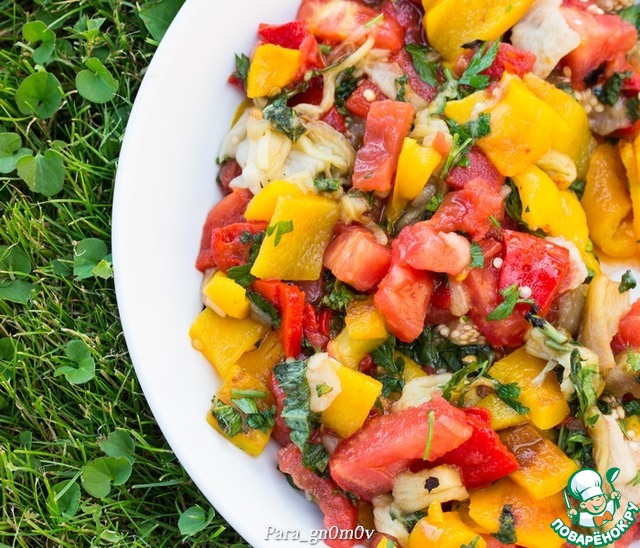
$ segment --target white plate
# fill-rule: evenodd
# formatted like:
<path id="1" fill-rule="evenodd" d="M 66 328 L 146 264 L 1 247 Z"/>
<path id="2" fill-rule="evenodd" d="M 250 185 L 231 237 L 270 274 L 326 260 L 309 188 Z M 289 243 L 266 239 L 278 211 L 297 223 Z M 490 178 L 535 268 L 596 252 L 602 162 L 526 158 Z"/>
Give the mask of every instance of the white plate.
<path id="1" fill-rule="evenodd" d="M 279 23 L 294 19 L 299 0 L 236 0 L 222 4 L 216 0 L 188 0 L 167 32 L 146 73 L 126 131 L 116 181 L 113 224 L 113 249 L 118 303 L 128 348 L 145 395 L 165 438 L 195 483 L 230 524 L 254 547 L 275 545 L 264 540 L 269 526 L 281 530 L 297 530 L 308 537 L 312 529 L 323 528 L 320 511 L 300 493 L 292 489 L 276 468 L 275 446 L 270 446 L 259 459 L 251 458 L 225 440 L 207 424 L 205 417 L 219 381 L 211 365 L 189 345 L 188 328 L 202 307 L 198 291 L 202 275 L 194 269 L 205 214 L 219 197 L 215 181 L 217 170 L 215 161 L 221 141 L 242 98 L 225 80 L 234 69 L 234 53 L 250 53 L 256 39 L 256 32 L 259 22 Z"/>
<path id="2" fill-rule="evenodd" d="M 264 540 L 268 531 L 298 531 L 304 540 L 323 527 L 320 511 L 287 483 L 276 469 L 275 446 L 271 445 L 259 459 L 251 458 L 223 439 L 204 420 L 219 381 L 211 365 L 189 345 L 188 328 L 202 307 L 198 290 L 202 276 L 193 268 L 206 213 L 219 196 L 215 180 L 217 170 L 215 159 L 223 137 L 242 98 L 225 80 L 234 69 L 234 53 L 251 53 L 259 22 L 279 23 L 294 19 L 299 0 L 236 0 L 222 4 L 215 0 L 187 0 L 162 42 L 144 78 L 126 132 L 116 182 L 113 224 L 113 248 L 118 302 L 129 351 L 146 398 L 170 446 L 197 486 L 234 528 L 255 547 L 301 543 Z"/>

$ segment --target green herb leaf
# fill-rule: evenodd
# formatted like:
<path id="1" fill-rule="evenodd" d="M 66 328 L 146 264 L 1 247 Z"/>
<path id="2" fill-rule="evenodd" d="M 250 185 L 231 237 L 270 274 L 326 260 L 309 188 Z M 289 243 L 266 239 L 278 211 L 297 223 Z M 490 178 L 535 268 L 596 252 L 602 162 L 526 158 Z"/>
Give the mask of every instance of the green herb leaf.
<path id="1" fill-rule="evenodd" d="M 617 14 L 622 18 L 622 19 L 630 23 L 640 32 L 640 5 L 635 4 L 625 8 Z"/>
<path id="2" fill-rule="evenodd" d="M 250 64 L 250 58 L 243 53 L 240 56 L 236 54 L 235 57 L 235 65 L 236 69 L 233 74 L 236 78 L 242 82 L 246 89 L 248 75 Z"/>
<path id="3" fill-rule="evenodd" d="M 34 115 L 41 119 L 48 118 L 54 114 L 60 106 L 62 102 L 63 96 L 60 83 L 54 75 L 44 70 L 33 74 L 24 79 L 16 90 L 15 97 L 16 104 L 21 113 L 25 115 Z"/>
<path id="4" fill-rule="evenodd" d="M 481 538 L 478 534 L 469 544 L 464 544 L 460 547 L 463 548 L 477 548 L 478 542 L 479 542 Z"/>
<path id="5" fill-rule="evenodd" d="M 568 189 L 574 192 L 578 198 L 579 199 L 581 199 L 584 193 L 584 192 L 586 185 L 586 181 L 577 179 L 568 187 Z"/>
<path id="6" fill-rule="evenodd" d="M 396 96 L 396 101 L 404 101 L 406 92 L 406 85 L 408 81 L 408 76 L 409 75 L 405 74 L 396 78 L 394 82 L 397 89 Z"/>
<path id="7" fill-rule="evenodd" d="M 514 284 L 500 291 L 500 295 L 503 297 L 503 301 L 498 305 L 487 315 L 486 320 L 489 321 L 500 321 L 509 317 L 513 312 L 520 299 L 519 296 L 519 288 L 517 284 Z"/>
<path id="8" fill-rule="evenodd" d="M 515 382 L 504 384 L 494 379 L 496 395 L 505 403 L 519 414 L 523 415 L 529 413 L 530 409 L 519 401 L 518 400 L 521 391 L 517 383 Z"/>
<path id="9" fill-rule="evenodd" d="M 413 64 L 415 70 L 421 80 L 434 87 L 438 87 L 438 54 L 431 47 L 414 44 L 409 44 L 405 46 L 405 50 L 410 54 Z"/>
<path id="10" fill-rule="evenodd" d="M 620 293 L 624 293 L 635 288 L 637 286 L 637 282 L 631 271 L 628 270 L 622 275 L 620 284 L 618 289 Z"/>
<path id="11" fill-rule="evenodd" d="M 353 76 L 355 69 L 355 65 L 346 69 L 339 74 L 336 80 L 337 84 L 334 94 L 334 101 L 336 108 L 340 114 L 345 115 L 345 116 L 350 114 L 349 110 L 346 107 L 346 100 L 348 99 L 358 86 L 358 79 Z"/>
<path id="12" fill-rule="evenodd" d="M 68 342 L 65 346 L 65 354 L 67 359 L 76 365 L 64 365 L 57 368 L 54 372 L 55 377 L 64 375 L 69 383 L 74 384 L 83 384 L 93 379 L 95 374 L 95 364 L 89 348 L 82 340 L 74 340 Z"/>
<path id="13" fill-rule="evenodd" d="M 504 544 L 516 544 L 518 541 L 515 528 L 515 520 L 509 503 L 503 506 L 500 518 L 500 526 L 498 532 L 492 534 L 498 541 Z"/>
<path id="14" fill-rule="evenodd" d="M 489 83 L 489 76 L 480 74 L 493 64 L 497 55 L 500 41 L 497 40 L 492 43 L 491 47 L 488 47 L 488 42 L 483 43 L 476 51 L 470 60 L 468 65 L 458 81 L 458 85 L 472 88 L 471 91 L 485 89 Z"/>
<path id="15" fill-rule="evenodd" d="M 561 426 L 559 432 L 557 445 L 567 456 L 577 462 L 583 468 L 595 468 L 592 451 L 593 451 L 593 442 L 590 437 L 580 430 L 570 429 L 565 426 Z"/>
<path id="16" fill-rule="evenodd" d="M 404 387 L 405 382 L 403 375 L 405 364 L 403 357 L 394 357 L 396 338 L 391 334 L 384 343 L 370 353 L 374 363 L 384 369 L 385 373 L 377 379 L 383 384 L 382 393 L 382 397 L 389 397 L 393 392 L 401 393 Z"/>
<path id="17" fill-rule="evenodd" d="M 596 96 L 601 103 L 612 107 L 618 99 L 625 79 L 626 79 L 633 75 L 631 71 L 614 73 L 601 88 L 594 88 L 593 91 Z"/>
<path id="18" fill-rule="evenodd" d="M 320 305 L 331 309 L 337 312 L 344 313 L 348 304 L 356 297 L 356 294 L 344 283 L 332 277 L 329 282 L 325 285 L 325 294 L 321 300 Z"/>
<path id="19" fill-rule="evenodd" d="M 600 378 L 599 372 L 597 368 L 597 364 L 588 364 L 583 366 L 581 357 L 578 349 L 574 349 L 571 353 L 570 359 L 571 367 L 570 378 L 575 387 L 580 409 L 579 416 L 584 417 L 590 407 L 596 404 L 598 397 L 598 393 L 596 387 L 599 384 Z"/>
<path id="20" fill-rule="evenodd" d="M 424 453 L 423 454 L 423 461 L 428 461 L 429 460 L 432 443 L 435 417 L 435 412 L 432 410 L 430 410 L 427 415 L 428 415 L 428 430 Z"/>
<path id="21" fill-rule="evenodd" d="M 453 120 L 447 118 L 446 122 L 453 136 L 453 144 L 450 152 L 445 162 L 442 172 L 441 177 L 445 178 L 453 167 L 464 167 L 468 166 L 468 151 L 475 143 L 479 139 L 491 133 L 490 114 L 482 113 L 477 119 L 463 124 L 459 124 Z"/>
<path id="22" fill-rule="evenodd" d="M 270 302 L 257 292 L 249 290 L 245 294 L 254 307 L 260 317 L 270 324 L 274 329 L 278 329 L 280 327 L 281 319 L 278 310 Z"/>
<path id="23" fill-rule="evenodd" d="M 640 99 L 636 96 L 635 96 L 628 99 L 625 104 L 625 108 L 627 116 L 632 124 L 640 119 Z"/>
<path id="24" fill-rule="evenodd" d="M 470 268 L 480 268 L 484 267 L 485 259 L 482 248 L 478 243 L 472 242 L 470 249 L 471 255 Z"/>
<path id="25" fill-rule="evenodd" d="M 105 455 L 112 457 L 125 457 L 133 464 L 135 460 L 135 444 L 129 433 L 122 429 L 118 429 L 109 434 L 106 439 L 99 441 L 98 445 Z"/>
<path id="26" fill-rule="evenodd" d="M 300 118 L 300 117 L 294 109 L 287 106 L 287 98 L 284 96 L 280 96 L 264 108 L 263 113 L 264 119 L 268 120 L 276 130 L 282 133 L 295 142 L 307 131 Z"/>
<path id="27" fill-rule="evenodd" d="M 144 3 L 140 9 L 140 17 L 151 36 L 158 42 L 160 42 L 167 30 L 170 24 L 183 4 L 185 0 L 153 0 Z"/>
<path id="28" fill-rule="evenodd" d="M 444 199 L 444 194 L 437 193 L 431 197 L 425 206 L 425 210 L 430 213 L 433 214 L 438 210 Z"/>
<path id="29" fill-rule="evenodd" d="M 313 444 L 307 443 L 304 448 L 303 453 L 303 465 L 318 474 L 323 474 L 327 469 L 330 456 L 322 444 Z"/>
<path id="30" fill-rule="evenodd" d="M 126 457 L 100 457 L 86 464 L 81 475 L 82 486 L 89 495 L 98 498 L 103 498 L 109 495 L 113 486 L 118 486 L 124 484 L 130 477 L 132 470 L 132 464 Z"/>
<path id="31" fill-rule="evenodd" d="M 107 278 L 112 276 L 111 261 L 111 256 L 106 245 L 102 240 L 95 238 L 88 238 L 78 242 L 74 250 L 73 271 L 76 281 L 83 280 L 92 277 L 105 277 Z"/>
<path id="32" fill-rule="evenodd" d="M 193 536 L 206 528 L 211 522 L 215 516 L 215 510 L 211 507 L 207 514 L 200 505 L 195 505 L 188 508 L 185 512 L 181 514 L 177 524 L 181 535 L 186 537 Z"/>
<path id="33" fill-rule="evenodd" d="M 329 193 L 337 191 L 341 188 L 341 183 L 339 179 L 332 179 L 324 177 L 313 180 L 315 189 L 321 192 L 327 192 Z"/>
<path id="34" fill-rule="evenodd" d="M 18 175 L 26 183 L 30 190 L 40 193 L 48 197 L 55 195 L 62 190 L 66 171 L 62 156 L 56 151 L 50 149 L 43 154 L 38 152 L 35 157 L 30 155 L 24 155 L 17 160 L 16 165 Z"/>
<path id="35" fill-rule="evenodd" d="M 237 409 L 231 405 L 225 404 L 216 398 L 214 400 L 211 412 L 220 427 L 227 437 L 232 438 L 243 431 L 243 422 L 242 417 Z"/>
<path id="36" fill-rule="evenodd" d="M 267 236 L 272 236 L 275 232 L 274 246 L 278 246 L 283 235 L 293 232 L 294 229 L 292 220 L 283 220 L 277 222 L 273 225 L 269 225 L 266 230 Z"/>
<path id="37" fill-rule="evenodd" d="M 453 393 L 460 390 L 471 375 L 474 378 L 484 376 L 489 366 L 489 362 L 481 362 L 475 361 L 466 365 L 454 373 L 451 378 L 442 388 L 442 396 L 449 401 Z"/>
<path id="38" fill-rule="evenodd" d="M 98 58 L 94 57 L 90 57 L 84 63 L 87 69 L 80 71 L 75 78 L 75 85 L 80 95 L 91 102 L 99 104 L 108 102 L 115 97 L 118 89 L 118 82 Z"/>

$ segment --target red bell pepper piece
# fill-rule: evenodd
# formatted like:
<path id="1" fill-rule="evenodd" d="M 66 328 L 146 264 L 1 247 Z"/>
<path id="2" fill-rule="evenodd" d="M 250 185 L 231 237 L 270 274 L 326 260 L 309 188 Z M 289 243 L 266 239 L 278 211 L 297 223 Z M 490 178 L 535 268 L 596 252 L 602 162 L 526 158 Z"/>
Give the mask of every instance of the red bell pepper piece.
<path id="1" fill-rule="evenodd" d="M 292 443 L 278 451 L 278 466 L 281 472 L 289 475 L 296 486 L 306 492 L 318 505 L 324 516 L 324 524 L 327 529 L 336 530 L 343 532 L 354 531 L 358 525 L 358 512 L 356 507 L 345 495 L 341 493 L 334 481 L 327 477 L 320 477 L 303 465 L 302 460 L 302 455 L 298 447 Z M 349 548 L 356 545 L 356 540 L 327 539 L 326 544 L 332 548 Z"/>
<path id="2" fill-rule="evenodd" d="M 473 430 L 470 438 L 458 447 L 449 452 L 437 460 L 433 465 L 447 464 L 459 467 L 466 488 L 473 489 L 489 484 L 515 471 L 519 466 L 518 462 L 515 457 L 503 444 L 496 433 L 491 427 L 491 416 L 489 410 L 478 408 L 463 408 L 468 424 Z"/>
<path id="3" fill-rule="evenodd" d="M 249 257 L 251 242 L 242 242 L 242 235 L 245 233 L 256 234 L 266 230 L 268 223 L 261 221 L 244 222 L 235 223 L 222 227 L 213 228 L 211 242 L 211 247 L 214 261 L 220 270 L 226 273 L 229 268 L 242 265 L 247 264 Z"/>
<path id="4" fill-rule="evenodd" d="M 366 118 L 372 102 L 386 100 L 387 98 L 371 80 L 365 79 L 353 92 L 345 101 L 345 105 L 349 111 L 359 117 Z M 373 101 L 367 99 L 364 95 L 369 95 L 373 97 Z"/>
<path id="5" fill-rule="evenodd" d="M 305 302 L 304 306 L 303 329 L 305 338 L 316 348 L 323 350 L 325 349 L 329 341 L 328 332 L 326 332 L 321 322 L 321 315 L 324 311 L 320 312 L 310 303 Z"/>
<path id="6" fill-rule="evenodd" d="M 275 306 L 281 317 L 279 336 L 286 357 L 294 357 L 301 353 L 303 335 L 304 299 L 304 293 L 297 286 L 288 284 L 278 280 L 254 280 L 253 289 Z"/>

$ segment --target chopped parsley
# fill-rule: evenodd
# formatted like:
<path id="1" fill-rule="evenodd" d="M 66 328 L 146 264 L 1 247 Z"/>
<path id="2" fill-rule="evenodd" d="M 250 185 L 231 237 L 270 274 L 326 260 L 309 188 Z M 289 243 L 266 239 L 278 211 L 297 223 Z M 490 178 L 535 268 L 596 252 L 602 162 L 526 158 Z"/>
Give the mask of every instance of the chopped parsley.
<path id="1" fill-rule="evenodd" d="M 593 442 L 589 436 L 581 430 L 577 429 L 571 429 L 563 425 L 559 429 L 557 445 L 567 456 L 577 462 L 583 468 L 595 468 L 595 464 L 593 458 Z"/>
<path id="2" fill-rule="evenodd" d="M 530 409 L 521 403 L 518 399 L 520 395 L 520 388 L 516 382 L 505 384 L 493 379 L 496 394 L 502 401 L 519 414 L 523 415 L 529 413 Z"/>
<path id="3" fill-rule="evenodd" d="M 504 544 L 516 544 L 518 541 L 515 528 L 515 520 L 512 512 L 510 503 L 503 506 L 500 518 L 500 524 L 498 532 L 492 534 L 498 541 Z"/>
<path id="4" fill-rule="evenodd" d="M 536 304 L 530 299 L 524 299 L 520 297 L 520 287 L 516 284 L 514 284 L 500 291 L 500 295 L 503 297 L 503 301 L 499 304 L 487 315 L 486 320 L 489 321 L 500 321 L 506 319 L 512 314 L 517 304 Z"/>
<path id="5" fill-rule="evenodd" d="M 236 68 L 232 75 L 240 81 L 241 81 L 245 88 L 247 84 L 247 78 L 250 65 L 250 59 L 244 53 L 240 55 L 235 54 L 235 66 Z"/>
<path id="6" fill-rule="evenodd" d="M 338 75 L 337 80 L 339 82 L 334 93 L 334 100 L 336 108 L 340 114 L 346 115 L 351 114 L 346 107 L 346 101 L 356 89 L 358 86 L 358 79 L 353 76 L 355 69 L 354 65 L 343 71 Z"/>
<path id="7" fill-rule="evenodd" d="M 438 210 L 444 199 L 444 195 L 439 193 L 435 193 L 429 200 L 426 204 L 425 207 L 426 212 L 431 216 Z"/>
<path id="8" fill-rule="evenodd" d="M 287 105 L 287 96 L 281 95 L 266 106 L 263 110 L 264 119 L 268 120 L 275 129 L 285 135 L 295 143 L 307 130 L 302 122 L 300 117 L 295 110 Z"/>
<path id="9" fill-rule="evenodd" d="M 477 119 L 463 124 L 459 124 L 453 120 L 447 118 L 446 122 L 453 136 L 453 141 L 450 153 L 445 162 L 442 172 L 441 177 L 445 178 L 453 167 L 469 167 L 469 160 L 467 154 L 469 149 L 474 145 L 477 140 L 491 133 L 490 119 L 490 115 L 486 113 L 481 113 Z"/>
<path id="10" fill-rule="evenodd" d="M 280 327 L 281 319 L 278 310 L 270 302 L 257 292 L 250 290 L 246 292 L 246 296 L 253 306 L 253 309 L 261 319 L 263 319 L 265 323 L 271 325 L 274 329 L 278 329 Z"/>
<path id="11" fill-rule="evenodd" d="M 596 404 L 598 397 L 597 387 L 600 381 L 600 375 L 596 367 L 582 367 L 582 359 L 578 349 L 574 349 L 571 353 L 570 358 L 570 362 L 571 366 L 570 375 L 571 380 L 575 387 L 576 393 L 578 399 L 580 411 L 579 415 L 584 417 L 588 409 L 592 406 Z"/>
<path id="12" fill-rule="evenodd" d="M 621 276 L 621 281 L 618 288 L 620 293 L 624 293 L 635 288 L 637 286 L 637 282 L 630 270 L 628 270 Z"/>
<path id="13" fill-rule="evenodd" d="M 459 391 L 463 386 L 469 377 L 473 375 L 474 379 L 485 375 L 489 366 L 489 362 L 485 361 L 483 362 L 473 361 L 460 369 L 453 374 L 451 378 L 442 388 L 442 395 L 445 399 L 450 400 L 454 392 Z"/>
<path id="14" fill-rule="evenodd" d="M 355 292 L 342 282 L 332 277 L 325 285 L 325 289 L 326 293 L 321 300 L 320 305 L 328 308 L 336 312 L 345 313 L 347 305 L 356 297 Z"/>
<path id="15" fill-rule="evenodd" d="M 482 248 L 478 243 L 471 243 L 470 252 L 471 253 L 470 268 L 480 268 L 484 267 L 485 263 L 485 259 Z"/>
<path id="16" fill-rule="evenodd" d="M 371 356 L 374 363 L 382 368 L 386 372 L 377 379 L 383 384 L 382 393 L 382 397 L 387 397 L 394 392 L 401 393 L 405 383 L 403 375 L 405 364 L 403 357 L 394 357 L 396 338 L 391 334 L 384 343 L 372 351 Z"/>
<path id="17" fill-rule="evenodd" d="M 408 74 L 403 74 L 402 76 L 395 78 L 394 82 L 397 88 L 396 97 L 396 101 L 405 101 L 406 87 L 408 80 Z"/>
<path id="18" fill-rule="evenodd" d="M 221 429 L 230 438 L 241 433 L 246 433 L 250 430 L 259 430 L 266 433 L 273 427 L 275 420 L 275 405 L 263 410 L 259 410 L 256 400 L 266 398 L 266 392 L 255 390 L 231 390 L 231 404 L 226 404 L 216 397 L 211 411 Z"/>
<path id="19" fill-rule="evenodd" d="M 477 546 L 481 538 L 480 535 L 477 535 L 469 544 L 465 544 L 461 545 L 461 548 L 477 548 Z"/>
<path id="20" fill-rule="evenodd" d="M 339 179 L 333 179 L 325 177 L 319 177 L 321 178 L 314 179 L 313 183 L 316 190 L 320 192 L 326 192 L 330 193 L 339 190 L 341 187 L 341 183 Z"/>
<path id="21" fill-rule="evenodd" d="M 275 232 L 274 246 L 278 246 L 283 235 L 293 232 L 293 220 L 283 220 L 277 222 L 273 225 L 269 225 L 266 230 L 267 236 L 272 236 Z"/>
<path id="22" fill-rule="evenodd" d="M 490 79 L 488 75 L 480 74 L 489 68 L 495 62 L 499 47 L 499 40 L 495 40 L 488 48 L 488 42 L 484 42 L 476 51 L 470 60 L 468 65 L 458 81 L 458 92 L 461 98 L 477 90 L 485 89 L 489 84 Z"/>
<path id="23" fill-rule="evenodd" d="M 438 54 L 431 47 L 414 44 L 409 44 L 405 46 L 405 50 L 411 57 L 414 68 L 420 79 L 426 83 L 434 87 L 438 87 Z"/>
<path id="24" fill-rule="evenodd" d="M 625 78 L 626 79 L 633 75 L 629 70 L 624 72 L 617 72 L 612 75 L 601 88 L 594 88 L 594 93 L 600 102 L 601 103 L 609 106 L 613 106 L 619 98 Z"/>
<path id="25" fill-rule="evenodd" d="M 586 181 L 584 180 L 576 179 L 568 188 L 568 190 L 570 190 L 574 192 L 578 198 L 579 199 L 581 199 L 584 193 L 586 185 Z"/>
<path id="26" fill-rule="evenodd" d="M 227 271 L 227 276 L 243 287 L 248 288 L 255 279 L 255 278 L 250 272 L 256 259 L 260 249 L 260 247 L 265 236 L 264 230 L 255 234 L 245 230 L 240 236 L 239 241 L 244 244 L 250 243 L 249 254 L 249 258 L 247 264 L 231 267 Z"/>

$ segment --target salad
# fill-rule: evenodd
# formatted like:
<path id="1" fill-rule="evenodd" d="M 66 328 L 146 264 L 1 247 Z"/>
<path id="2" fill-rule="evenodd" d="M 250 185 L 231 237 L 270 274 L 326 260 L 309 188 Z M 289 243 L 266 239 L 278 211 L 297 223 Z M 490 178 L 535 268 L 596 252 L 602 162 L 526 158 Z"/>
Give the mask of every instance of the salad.
<path id="1" fill-rule="evenodd" d="M 601 477 L 598 494 L 616 506 L 597 523 L 600 545 L 626 546 L 640 535 L 640 527 L 624 514 L 640 504 L 640 300 L 634 301 L 634 268 L 640 258 L 640 9 L 628 2 L 561 0 L 444 0 L 303 0 L 295 19 L 285 24 L 260 24 L 251 55 L 236 54 L 236 69 L 228 79 L 243 99 L 217 157 L 223 198 L 212 207 L 204 223 L 196 266 L 203 274 L 203 309 L 190 328 L 191 343 L 215 367 L 222 381 L 206 417 L 212 427 L 243 451 L 257 458 L 273 438 L 281 473 L 318 505 L 324 517 L 327 546 L 348 547 L 364 540 L 374 547 L 558 547 L 595 537 L 581 516 L 595 503 L 575 487 L 582 471 Z M 616 280 L 603 273 L 601 262 L 615 260 L 628 267 Z"/>

